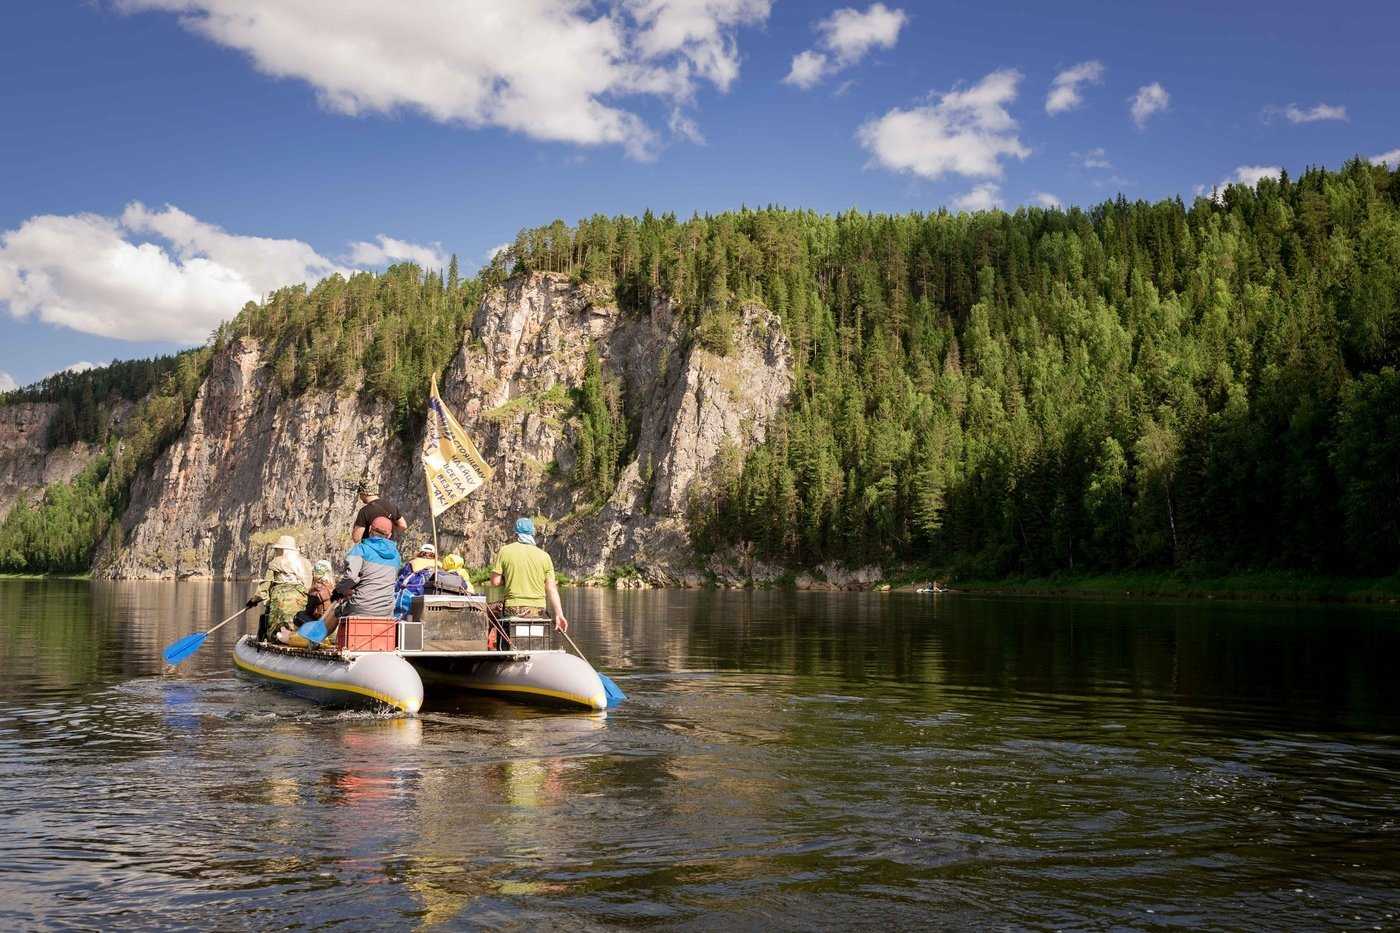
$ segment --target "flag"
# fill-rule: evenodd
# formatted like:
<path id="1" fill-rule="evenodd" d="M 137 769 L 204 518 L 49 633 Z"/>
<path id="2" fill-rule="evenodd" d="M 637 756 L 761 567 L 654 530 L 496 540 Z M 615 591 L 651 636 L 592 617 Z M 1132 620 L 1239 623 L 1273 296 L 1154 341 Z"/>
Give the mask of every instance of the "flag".
<path id="1" fill-rule="evenodd" d="M 422 455 L 432 514 L 435 518 L 466 497 L 490 478 L 492 471 L 460 425 L 439 399 L 435 376 L 432 381 Z"/>

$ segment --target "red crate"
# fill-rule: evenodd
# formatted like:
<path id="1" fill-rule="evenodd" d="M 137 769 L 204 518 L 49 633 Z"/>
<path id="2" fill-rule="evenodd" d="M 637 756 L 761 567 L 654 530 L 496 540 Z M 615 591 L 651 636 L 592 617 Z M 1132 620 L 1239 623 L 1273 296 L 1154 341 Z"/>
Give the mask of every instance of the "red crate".
<path id="1" fill-rule="evenodd" d="M 372 617 L 347 617 L 341 620 L 337 633 L 337 645 L 341 650 L 356 652 L 383 651 L 394 651 L 397 647 L 397 633 L 398 621 L 394 618 Z"/>

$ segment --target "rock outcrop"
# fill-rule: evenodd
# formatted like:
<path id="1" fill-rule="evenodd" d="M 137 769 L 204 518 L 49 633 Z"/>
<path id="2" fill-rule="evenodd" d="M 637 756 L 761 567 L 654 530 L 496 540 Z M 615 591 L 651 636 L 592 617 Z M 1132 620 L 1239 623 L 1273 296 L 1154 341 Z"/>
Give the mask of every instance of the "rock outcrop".
<path id="1" fill-rule="evenodd" d="M 729 444 L 742 451 L 760 442 L 791 391 L 791 354 L 778 320 L 760 305 L 741 307 L 731 352 L 720 357 L 693 344 L 668 301 L 658 301 L 647 314 L 624 313 L 603 293 L 555 274 L 537 273 L 515 277 L 485 296 L 440 391 L 495 471 L 490 483 L 438 520 L 442 547 L 460 550 L 469 564 L 482 565 L 507 538 L 509 520 L 520 514 L 538 515 L 546 526 L 542 542 L 570 576 L 597 576 L 623 564 L 654 584 L 699 583 L 703 573 L 686 543 L 685 513 L 690 494 Z M 181 435 L 135 483 L 120 548 L 104 569 L 117 577 L 248 577 L 260 566 L 262 546 L 281 533 L 296 533 L 309 556 L 337 556 L 347 545 L 359 478 L 373 475 L 410 520 L 412 539 L 430 532 L 417 456 L 390 434 L 388 407 L 372 398 L 313 391 L 284 399 L 273 387 L 270 363 L 256 342 L 244 339 L 227 347 L 214 361 Z M 582 385 L 589 348 L 596 347 L 608 375 L 619 382 L 638 439 L 611 496 L 602 504 L 590 501 L 572 480 L 578 429 L 573 393 Z"/>
<path id="2" fill-rule="evenodd" d="M 33 502 L 42 497 L 45 485 L 71 481 L 89 465 L 98 452 L 94 445 L 79 442 L 49 450 L 46 443 L 50 421 L 57 406 L 47 402 L 22 402 L 0 407 L 0 521 L 21 501 Z"/>
<path id="3" fill-rule="evenodd" d="M 131 505 L 123 519 L 123 544 L 103 569 L 108 575 L 127 578 L 248 577 L 259 571 L 263 548 L 282 533 L 296 534 L 308 555 L 340 554 L 349 546 L 349 523 L 356 507 L 355 487 L 363 477 L 385 474 L 402 479 L 409 467 L 402 456 L 386 466 L 386 455 L 399 450 L 389 435 L 386 406 L 350 395 L 314 391 L 284 399 L 274 390 L 268 361 L 256 340 L 235 341 L 215 358 L 180 436 L 133 484 Z"/>

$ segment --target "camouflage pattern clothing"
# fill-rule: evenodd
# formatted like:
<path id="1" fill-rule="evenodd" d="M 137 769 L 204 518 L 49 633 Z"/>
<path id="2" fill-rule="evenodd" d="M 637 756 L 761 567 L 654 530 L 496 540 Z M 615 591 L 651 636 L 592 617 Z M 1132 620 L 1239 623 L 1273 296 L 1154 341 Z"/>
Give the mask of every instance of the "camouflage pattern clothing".
<path id="1" fill-rule="evenodd" d="M 303 557 L 294 551 L 280 551 L 269 563 L 263 579 L 256 592 L 266 600 L 267 623 L 266 638 L 270 641 L 275 640 L 278 631 L 283 628 L 295 626 L 294 616 L 305 606 L 310 585 L 310 568 Z"/>
<path id="2" fill-rule="evenodd" d="M 305 607 L 307 600 L 307 592 L 298 585 L 289 583 L 273 583 L 265 586 L 267 590 L 267 640 L 275 641 L 279 630 L 290 627 L 295 630 L 297 626 L 296 615 Z"/>

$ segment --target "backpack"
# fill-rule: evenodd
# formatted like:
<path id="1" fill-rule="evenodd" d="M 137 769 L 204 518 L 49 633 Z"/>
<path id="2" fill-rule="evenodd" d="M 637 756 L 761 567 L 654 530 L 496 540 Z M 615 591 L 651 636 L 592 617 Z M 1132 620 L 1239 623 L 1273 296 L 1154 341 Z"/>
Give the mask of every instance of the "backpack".
<path id="1" fill-rule="evenodd" d="M 456 595 L 470 595 L 472 591 L 470 585 L 460 573 L 445 571 L 438 571 L 434 578 L 427 581 L 424 592 L 429 593 Z"/>

